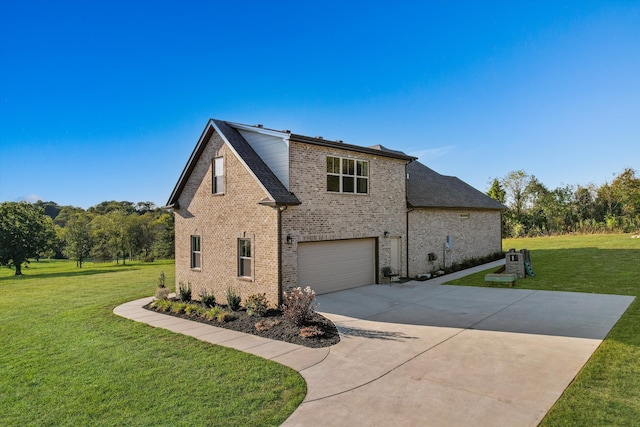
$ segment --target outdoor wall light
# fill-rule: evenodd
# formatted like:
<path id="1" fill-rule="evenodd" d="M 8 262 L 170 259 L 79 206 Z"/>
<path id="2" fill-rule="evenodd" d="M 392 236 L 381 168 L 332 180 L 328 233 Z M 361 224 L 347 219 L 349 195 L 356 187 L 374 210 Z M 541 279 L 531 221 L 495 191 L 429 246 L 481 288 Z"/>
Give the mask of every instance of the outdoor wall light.
<path id="1" fill-rule="evenodd" d="M 292 244 L 293 242 L 292 236 L 291 235 L 287 235 L 286 238 L 286 243 L 288 244 Z"/>
<path id="2" fill-rule="evenodd" d="M 384 231 L 384 232 L 383 234 L 385 238 L 389 237 L 389 233 L 388 231 Z"/>

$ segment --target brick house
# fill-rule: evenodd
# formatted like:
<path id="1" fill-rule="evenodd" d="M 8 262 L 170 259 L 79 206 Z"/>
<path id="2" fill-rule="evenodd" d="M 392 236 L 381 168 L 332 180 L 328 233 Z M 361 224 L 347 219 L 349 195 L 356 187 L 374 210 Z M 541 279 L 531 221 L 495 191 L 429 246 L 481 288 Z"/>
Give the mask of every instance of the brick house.
<path id="1" fill-rule="evenodd" d="M 167 203 L 175 212 L 176 282 L 191 283 L 194 297 L 204 289 L 223 302 L 227 288 L 234 287 L 243 298 L 256 293 L 264 293 L 272 304 L 279 303 L 283 291 L 298 286 L 311 286 L 318 294 L 384 281 L 384 267 L 391 267 L 403 276 L 415 276 L 467 258 L 487 255 L 501 250 L 500 225 L 503 206 L 454 177 L 441 176 L 404 153 L 381 147 L 364 147 L 263 128 L 212 119 L 208 122 Z"/>

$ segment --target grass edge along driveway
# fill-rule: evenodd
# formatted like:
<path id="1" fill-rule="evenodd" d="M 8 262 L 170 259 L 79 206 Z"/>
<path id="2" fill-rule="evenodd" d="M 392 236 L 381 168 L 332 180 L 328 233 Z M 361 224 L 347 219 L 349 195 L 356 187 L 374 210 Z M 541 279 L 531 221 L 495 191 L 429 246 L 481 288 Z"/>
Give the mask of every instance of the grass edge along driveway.
<path id="1" fill-rule="evenodd" d="M 167 285 L 172 287 L 174 280 L 174 265 L 172 261 L 149 263 L 129 263 L 125 266 L 108 263 L 87 263 L 79 270 L 74 262 L 41 260 L 24 270 L 25 277 L 14 277 L 12 270 L 1 268 L 0 274 L 0 426 L 31 425 L 121 425 L 125 426 L 146 425 L 280 425 L 298 406 L 306 394 L 306 385 L 300 374 L 289 368 L 258 357 L 124 319 L 112 313 L 113 308 L 122 303 L 153 294 L 161 270 L 167 275 Z"/>
<path id="2" fill-rule="evenodd" d="M 632 239 L 630 235 L 584 235 L 503 240 L 503 249 L 530 249 L 535 277 L 517 280 L 516 288 L 626 295 L 632 295 L 637 297 L 606 338 L 543 420 L 541 426 L 561 426 L 607 425 L 626 426 L 637 425 L 640 415 L 640 297 L 640 239 Z M 474 286 L 485 286 L 483 275 L 490 271 L 485 271 L 446 283 L 451 285 Z"/>

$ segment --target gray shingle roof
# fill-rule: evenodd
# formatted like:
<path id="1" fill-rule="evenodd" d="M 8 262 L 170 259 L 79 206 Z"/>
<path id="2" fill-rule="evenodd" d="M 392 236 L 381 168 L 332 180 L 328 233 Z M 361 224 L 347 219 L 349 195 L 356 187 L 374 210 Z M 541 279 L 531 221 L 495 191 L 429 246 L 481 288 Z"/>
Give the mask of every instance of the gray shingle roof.
<path id="1" fill-rule="evenodd" d="M 407 200 L 410 206 L 415 207 L 444 208 L 467 208 L 501 210 L 506 209 L 506 207 L 456 177 L 442 175 L 417 161 L 409 164 L 407 170 L 409 175 Z"/>
<path id="2" fill-rule="evenodd" d="M 177 206 L 178 198 L 211 136 L 217 130 L 247 166 L 268 194 L 260 203 L 271 206 L 300 204 L 298 198 L 286 188 L 234 126 L 229 122 L 211 119 L 208 123 L 188 161 L 169 199 L 167 206 Z M 409 176 L 407 195 L 407 203 L 413 207 L 448 208 L 468 208 L 502 210 L 507 208 L 456 177 L 441 175 L 417 161 L 408 163 L 407 169 Z M 300 142 L 374 154 L 411 161 L 417 159 L 399 151 L 391 150 L 383 146 L 362 147 L 292 134 L 291 139 Z"/>

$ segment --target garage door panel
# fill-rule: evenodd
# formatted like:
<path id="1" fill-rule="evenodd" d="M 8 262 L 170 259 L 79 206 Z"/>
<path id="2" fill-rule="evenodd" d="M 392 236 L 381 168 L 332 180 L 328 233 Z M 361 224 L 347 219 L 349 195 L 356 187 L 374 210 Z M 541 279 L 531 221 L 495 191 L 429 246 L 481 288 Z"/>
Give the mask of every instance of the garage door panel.
<path id="1" fill-rule="evenodd" d="M 371 284 L 375 283 L 375 239 L 353 239 L 346 240 L 319 242 L 305 242 L 298 244 L 298 284 L 303 287 L 309 286 L 319 294 Z"/>

